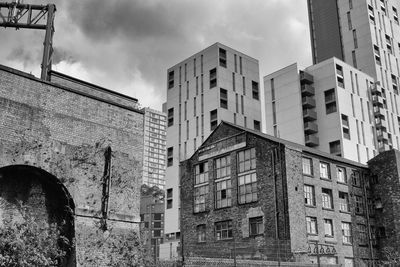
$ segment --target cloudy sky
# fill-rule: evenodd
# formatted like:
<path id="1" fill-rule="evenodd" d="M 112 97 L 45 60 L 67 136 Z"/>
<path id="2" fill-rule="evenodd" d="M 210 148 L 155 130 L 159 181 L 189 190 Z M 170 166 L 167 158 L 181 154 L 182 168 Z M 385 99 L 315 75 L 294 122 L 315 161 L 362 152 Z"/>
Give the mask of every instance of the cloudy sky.
<path id="1" fill-rule="evenodd" d="M 267 74 L 297 61 L 302 66 L 311 65 L 311 54 L 306 1 L 302 0 L 111 0 L 24 0 L 24 3 L 40 4 L 53 3 L 57 6 L 54 41 L 55 55 L 53 63 L 54 70 L 82 79 L 128 95 L 138 98 L 142 106 L 148 106 L 161 110 L 161 105 L 166 99 L 166 69 L 216 42 L 220 42 L 259 60 L 260 64 L 260 79 Z M 44 36 L 44 31 L 23 29 L 19 30 L 0 28 L 0 64 L 16 68 L 33 74 L 39 78 Z M 12 0 L 0 0 L 7 3 Z"/>

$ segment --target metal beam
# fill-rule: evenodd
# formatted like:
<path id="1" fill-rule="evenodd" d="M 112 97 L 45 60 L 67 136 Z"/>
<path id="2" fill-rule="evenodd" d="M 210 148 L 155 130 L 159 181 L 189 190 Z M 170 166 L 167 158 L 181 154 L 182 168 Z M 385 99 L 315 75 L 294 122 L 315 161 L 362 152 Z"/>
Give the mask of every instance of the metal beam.
<path id="1" fill-rule="evenodd" d="M 18 1 L 10 3 L 0 3 L 0 26 L 18 29 L 23 28 L 45 30 L 44 50 L 41 67 L 41 79 L 48 81 L 50 80 L 49 72 L 51 71 L 52 65 L 53 48 L 54 22 L 56 8 L 55 4 L 41 5 L 22 4 Z"/>

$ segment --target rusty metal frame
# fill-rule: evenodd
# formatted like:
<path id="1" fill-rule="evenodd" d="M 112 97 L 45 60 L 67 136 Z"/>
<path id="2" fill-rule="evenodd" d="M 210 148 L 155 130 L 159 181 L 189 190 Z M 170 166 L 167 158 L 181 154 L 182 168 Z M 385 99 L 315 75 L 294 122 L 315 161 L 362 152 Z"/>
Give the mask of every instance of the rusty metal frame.
<path id="1" fill-rule="evenodd" d="M 23 28 L 45 30 L 44 49 L 41 67 L 41 79 L 48 81 L 50 80 L 49 71 L 50 73 L 52 67 L 53 47 L 54 22 L 56 7 L 54 4 L 42 5 L 37 5 L 23 4 L 18 1 L 10 3 L 0 3 L 0 26 L 14 28 L 17 30 Z M 47 21 L 44 21 L 46 17 L 47 14 Z"/>

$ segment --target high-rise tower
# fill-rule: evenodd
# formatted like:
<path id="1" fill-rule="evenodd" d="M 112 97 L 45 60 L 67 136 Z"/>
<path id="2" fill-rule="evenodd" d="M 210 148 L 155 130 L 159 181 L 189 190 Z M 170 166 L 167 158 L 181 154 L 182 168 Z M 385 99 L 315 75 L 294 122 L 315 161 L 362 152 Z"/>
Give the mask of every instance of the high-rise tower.
<path id="1" fill-rule="evenodd" d="M 167 115 L 167 151 L 166 192 L 165 229 L 166 239 L 160 251 L 160 257 L 169 257 L 175 255 L 180 233 L 179 218 L 179 162 L 190 157 L 222 120 L 228 121 L 252 129 L 261 130 L 261 110 L 259 84 L 259 65 L 257 60 L 219 43 L 216 43 L 168 69 L 167 74 L 167 102 L 165 107 Z M 197 170 L 202 173 L 209 170 Z"/>

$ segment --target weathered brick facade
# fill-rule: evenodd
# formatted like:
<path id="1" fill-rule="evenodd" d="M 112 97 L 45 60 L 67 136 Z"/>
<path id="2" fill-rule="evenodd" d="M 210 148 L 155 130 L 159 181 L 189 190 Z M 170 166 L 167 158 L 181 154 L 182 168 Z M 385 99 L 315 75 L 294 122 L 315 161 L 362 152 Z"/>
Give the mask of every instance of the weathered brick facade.
<path id="1" fill-rule="evenodd" d="M 353 264 L 355 266 L 363 266 L 378 258 L 380 245 L 375 243 L 376 237 L 374 231 L 378 226 L 375 220 L 375 211 L 371 202 L 378 191 L 374 194 L 369 182 L 371 178 L 368 166 L 351 161 L 228 123 L 222 122 L 190 159 L 181 163 L 181 221 L 183 254 L 187 257 L 231 257 L 234 249 L 239 258 L 257 258 L 267 260 L 277 260 L 277 256 L 289 262 L 294 260 L 311 263 L 317 263 L 317 255 L 315 251 L 316 241 L 323 250 L 320 256 L 321 263 Z M 238 153 L 251 148 L 255 148 L 258 200 L 245 204 L 239 204 L 238 179 Z M 230 155 L 230 172 L 232 205 L 216 209 L 216 194 L 215 169 L 216 159 Z M 198 163 L 208 162 L 208 191 L 205 211 L 195 213 L 195 169 Z M 215 223 L 228 220 L 232 221 L 232 236 L 223 240 L 217 240 Z M 249 237 L 249 218 L 263 217 L 263 234 Z M 312 186 L 315 204 L 305 205 L 304 185 Z M 306 217 L 316 218 L 315 234 L 307 231 Z M 303 169 L 303 158 L 310 159 L 312 173 L 306 175 Z M 327 208 L 324 203 L 324 195 L 326 191 L 330 192 L 331 207 Z M 198 236 L 199 227 L 205 225 L 205 238 L 199 242 Z M 320 164 L 326 164 L 328 177 L 324 178 L 320 172 Z M 347 240 L 343 229 L 348 224 L 350 228 L 350 235 Z M 347 208 L 344 208 L 342 194 L 348 197 Z M 344 172 L 344 181 L 339 180 L 339 169 Z M 328 223 L 332 225 L 332 233 L 326 231 Z M 277 231 L 281 242 L 278 247 Z M 400 232 L 392 231 L 398 238 Z"/>
<path id="2" fill-rule="evenodd" d="M 64 192 L 63 202 L 54 210 L 63 210 L 65 205 L 72 207 L 76 256 L 76 265 L 81 266 L 108 266 L 119 257 L 118 250 L 126 246 L 127 235 L 138 233 L 140 188 L 142 164 L 143 138 L 143 114 L 136 110 L 137 100 L 109 93 L 101 89 L 83 91 L 43 81 L 32 76 L 0 65 L 0 178 L 4 186 L 0 187 L 0 204 L 12 204 L 19 200 L 28 200 L 30 208 L 40 211 L 37 216 L 42 216 L 44 220 L 49 220 L 54 209 L 48 208 L 51 198 L 48 192 L 58 190 Z M 16 172 L 21 166 L 28 173 L 38 173 L 30 179 L 24 177 L 24 182 L 31 181 L 33 186 L 22 189 L 12 181 L 19 177 Z M 16 206 L 8 205 L 8 211 L 1 206 L 0 218 L 15 213 Z M 111 156 L 107 159 L 105 152 L 111 148 Z M 9 192 L 14 190 L 25 190 L 23 194 Z M 106 212 L 108 219 L 102 220 Z M 74 265 L 74 258 L 68 265 Z M 107 225 L 106 232 L 104 221 Z"/>

